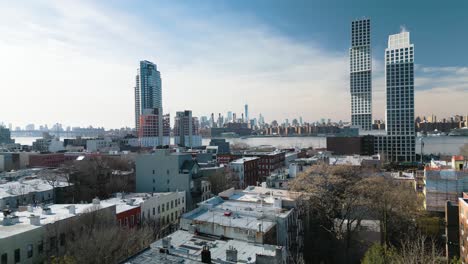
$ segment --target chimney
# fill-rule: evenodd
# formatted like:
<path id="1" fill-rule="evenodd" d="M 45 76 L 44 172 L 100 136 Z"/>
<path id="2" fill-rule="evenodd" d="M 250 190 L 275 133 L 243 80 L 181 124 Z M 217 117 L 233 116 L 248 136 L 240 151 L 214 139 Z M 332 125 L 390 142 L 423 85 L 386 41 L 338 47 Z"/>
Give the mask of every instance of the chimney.
<path id="1" fill-rule="evenodd" d="M 116 198 L 121 199 L 123 198 L 123 194 L 121 192 L 117 192 L 119 193 L 116 193 Z"/>
<path id="2" fill-rule="evenodd" d="M 40 216 L 38 215 L 31 214 L 29 218 L 30 220 L 30 224 L 35 226 L 39 226 L 41 225 L 40 220 Z"/>
<path id="3" fill-rule="evenodd" d="M 233 262 L 237 263 L 238 259 L 237 260 L 237 255 L 238 251 L 232 246 L 229 246 L 229 249 L 226 250 L 226 261 Z"/>
<path id="4" fill-rule="evenodd" d="M 75 215 L 76 214 L 76 210 L 75 205 L 71 205 L 67 207 L 69 211 L 69 214 L 71 214 Z"/>
<path id="5" fill-rule="evenodd" d="M 96 197 L 96 198 L 93 199 L 92 202 L 93 205 L 100 205 L 100 199 Z"/>
<path id="6" fill-rule="evenodd" d="M 30 204 L 27 208 L 28 213 L 29 212 L 33 212 L 33 208 Z"/>
<path id="7" fill-rule="evenodd" d="M 211 253 L 208 246 L 204 246 L 202 251 L 201 254 L 201 262 L 204 263 L 211 263 Z"/>

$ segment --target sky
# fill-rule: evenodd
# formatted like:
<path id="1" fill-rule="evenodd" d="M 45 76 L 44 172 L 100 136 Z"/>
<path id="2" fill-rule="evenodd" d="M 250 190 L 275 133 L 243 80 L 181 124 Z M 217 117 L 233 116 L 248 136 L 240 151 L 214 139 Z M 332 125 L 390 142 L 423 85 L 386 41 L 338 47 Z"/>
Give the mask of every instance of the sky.
<path id="1" fill-rule="evenodd" d="M 384 119 L 385 103 L 383 57 L 388 35 L 398 33 L 403 29 L 409 30 L 415 49 L 415 115 L 446 117 L 456 114 L 468 115 L 468 2 L 461 0 L 446 1 L 442 6 L 439 1 L 416 1 L 334 0 L 320 1 L 248 0 L 122 1 L 67 1 L 37 0 L 33 1 L 0 1 L 0 122 L 17 126 L 61 123 L 67 126 L 103 126 L 109 129 L 134 125 L 134 95 L 135 77 L 140 60 L 149 60 L 157 64 L 162 76 L 163 96 L 163 109 L 173 117 L 176 111 L 193 110 L 195 117 L 232 111 L 240 115 L 245 103 L 249 104 L 250 117 L 257 117 L 261 112 L 267 121 L 299 118 L 311 122 L 325 118 L 350 121 L 349 63 L 350 29 L 352 20 L 365 17 L 371 18 L 373 70 L 373 119 Z"/>

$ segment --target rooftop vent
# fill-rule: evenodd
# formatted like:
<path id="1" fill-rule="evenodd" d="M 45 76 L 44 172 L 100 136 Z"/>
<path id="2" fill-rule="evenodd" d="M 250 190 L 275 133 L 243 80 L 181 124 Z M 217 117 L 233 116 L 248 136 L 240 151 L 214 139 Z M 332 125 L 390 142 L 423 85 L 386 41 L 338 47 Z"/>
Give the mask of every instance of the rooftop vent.
<path id="1" fill-rule="evenodd" d="M 100 199 L 96 197 L 96 198 L 93 199 L 92 202 L 93 205 L 100 205 Z"/>
<path id="2" fill-rule="evenodd" d="M 35 226 L 39 226 L 41 225 L 40 221 L 40 217 L 41 216 L 32 214 L 29 216 L 30 224 Z"/>
<path id="3" fill-rule="evenodd" d="M 126 201 L 127 206 L 128 205 L 133 206 L 135 202 L 135 199 L 133 198 L 129 199 Z"/>
<path id="4" fill-rule="evenodd" d="M 226 251 L 226 261 L 233 262 L 237 263 L 238 259 L 237 256 L 238 252 L 233 246 L 229 246 L 229 247 Z"/>
<path id="5" fill-rule="evenodd" d="M 46 207 L 42 208 L 42 213 L 45 215 L 51 215 L 52 213 L 52 211 L 50 207 Z"/>
<path id="6" fill-rule="evenodd" d="M 70 205 L 67 207 L 69 211 L 69 214 L 71 214 L 75 215 L 76 213 L 76 209 L 75 205 Z"/>
<path id="7" fill-rule="evenodd" d="M 171 245 L 171 239 L 173 238 L 169 237 L 166 237 L 162 239 L 162 242 L 163 248 L 168 249 L 170 249 Z"/>

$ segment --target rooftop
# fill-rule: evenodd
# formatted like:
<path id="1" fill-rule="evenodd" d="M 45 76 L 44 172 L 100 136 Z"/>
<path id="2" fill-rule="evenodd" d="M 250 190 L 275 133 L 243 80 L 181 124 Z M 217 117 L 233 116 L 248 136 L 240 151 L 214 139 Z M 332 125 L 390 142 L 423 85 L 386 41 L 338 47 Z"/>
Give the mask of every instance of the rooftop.
<path id="1" fill-rule="evenodd" d="M 26 177 L 17 181 L 13 181 L 2 183 L 0 183 L 0 199 L 12 196 L 23 195 L 33 192 L 41 192 L 45 191 L 52 190 L 52 186 L 45 180 L 40 179 L 35 177 Z M 55 187 L 64 187 L 68 186 L 68 182 L 57 181 Z"/>
<path id="2" fill-rule="evenodd" d="M 264 202 L 252 199 L 238 200 L 224 200 L 219 197 L 214 197 L 204 202 L 199 204 L 200 207 L 183 215 L 182 218 L 199 223 L 214 223 L 223 226 L 257 231 L 260 224 L 265 233 L 276 225 L 276 217 L 286 217 L 290 212 L 290 210 L 284 209 L 276 204 L 267 203 L 272 201 Z"/>
<path id="3" fill-rule="evenodd" d="M 248 162 L 254 160 L 259 159 L 259 157 L 242 157 L 244 158 L 240 158 L 232 161 L 231 164 L 243 164 L 244 162 Z"/>
<path id="4" fill-rule="evenodd" d="M 32 230 L 41 227 L 42 225 L 49 224 L 65 219 L 72 217 L 76 215 L 88 212 L 91 210 L 99 208 L 107 208 L 113 206 L 113 204 L 102 202 L 98 205 L 94 204 L 72 204 L 75 208 L 75 213 L 70 213 L 69 206 L 70 208 L 71 204 L 57 204 L 49 205 L 48 208 L 50 208 L 50 213 L 48 214 L 40 207 L 29 207 L 30 210 L 14 212 L 11 216 L 17 216 L 17 222 L 10 225 L 2 225 L 5 217 L 4 214 L 0 215 L 0 220 L 2 223 L 0 226 L 0 239 L 8 237 Z M 40 225 L 35 225 L 31 224 L 30 216 L 40 216 Z"/>
<path id="5" fill-rule="evenodd" d="M 152 263 L 201 263 L 201 253 L 204 246 L 208 246 L 211 254 L 212 263 L 226 263 L 226 251 L 233 248 L 237 249 L 237 263 L 255 263 L 256 255 L 276 256 L 276 250 L 282 250 L 282 247 L 278 247 L 273 245 L 258 244 L 235 240 L 222 240 L 211 237 L 196 235 L 184 230 L 178 230 L 162 240 L 158 240 L 151 245 L 151 248 L 134 257 L 126 262 L 127 264 Z M 160 249 L 163 249 L 163 240 L 169 241 L 168 253 L 161 253 Z"/>
<path id="6" fill-rule="evenodd" d="M 103 202 L 111 204 L 116 205 L 116 213 L 118 214 L 135 208 L 140 207 L 142 203 L 146 200 L 152 198 L 157 198 L 175 193 L 173 192 L 166 192 L 162 193 L 130 193 L 126 194 L 116 193 L 116 197 L 104 200 Z"/>

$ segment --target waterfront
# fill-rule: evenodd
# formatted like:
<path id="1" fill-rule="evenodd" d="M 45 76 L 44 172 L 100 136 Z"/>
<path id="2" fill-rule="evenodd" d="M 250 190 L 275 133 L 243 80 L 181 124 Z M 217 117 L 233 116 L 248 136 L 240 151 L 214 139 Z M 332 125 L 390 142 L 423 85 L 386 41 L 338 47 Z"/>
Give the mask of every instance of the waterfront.
<path id="1" fill-rule="evenodd" d="M 251 146 L 270 145 L 280 148 L 288 148 L 293 147 L 306 148 L 310 147 L 317 148 L 326 148 L 326 137 L 252 137 L 248 138 L 229 138 L 226 140 L 232 144 L 239 143 L 244 143 Z M 464 144 L 468 144 L 468 137 L 458 136 L 431 136 L 427 137 L 418 137 L 416 143 L 416 153 L 421 153 L 421 138 L 424 143 L 424 154 L 435 154 L 454 155 L 459 154 L 460 147 Z M 32 143 L 38 137 L 15 137 L 16 142 L 25 145 L 31 145 Z M 209 145 L 210 139 L 205 137 L 202 141 L 203 145 Z M 173 144 L 173 138 L 171 138 L 171 143 Z"/>

